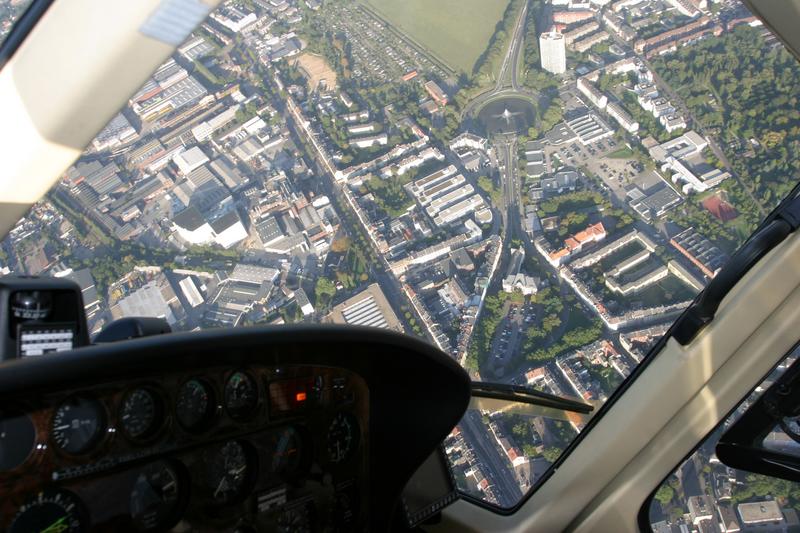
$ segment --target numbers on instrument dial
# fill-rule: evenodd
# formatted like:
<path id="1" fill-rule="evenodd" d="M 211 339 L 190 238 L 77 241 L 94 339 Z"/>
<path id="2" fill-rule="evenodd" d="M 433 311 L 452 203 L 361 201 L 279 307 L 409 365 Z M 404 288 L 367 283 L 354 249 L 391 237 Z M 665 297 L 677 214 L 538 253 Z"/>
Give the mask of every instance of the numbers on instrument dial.
<path id="1" fill-rule="evenodd" d="M 256 412 L 258 407 L 259 393 L 257 381 L 250 374 L 241 371 L 237 371 L 230 376 L 225 385 L 224 394 L 224 401 L 226 410 L 229 416 L 236 420 L 246 420 L 252 417 Z"/>
<path id="2" fill-rule="evenodd" d="M 58 448 L 64 452 L 73 455 L 86 453 L 102 438 L 105 428 L 105 412 L 102 406 L 97 400 L 81 397 L 72 397 L 63 402 L 56 408 L 52 422 L 52 438 Z"/>
<path id="3" fill-rule="evenodd" d="M 332 463 L 340 463 L 349 458 L 358 445 L 359 432 L 358 427 L 358 422 L 353 414 L 341 412 L 334 417 L 329 426 L 326 439 L 328 456 Z"/>
<path id="4" fill-rule="evenodd" d="M 190 431 L 195 431 L 200 430 L 207 426 L 213 416 L 215 409 L 215 402 L 212 388 L 205 381 L 198 379 L 191 379 L 184 383 L 180 388 L 177 399 L 176 406 L 176 416 L 178 421 L 183 428 Z"/>
<path id="5" fill-rule="evenodd" d="M 69 491 L 62 489 L 47 489 L 32 498 L 21 507 L 12 521 L 8 529 L 9 533 L 49 532 L 74 533 L 88 531 L 89 527 L 88 513 L 84 505 L 76 495 Z"/>
<path id="6" fill-rule="evenodd" d="M 160 427 L 163 420 L 163 405 L 156 393 L 147 388 L 136 388 L 128 393 L 123 399 L 120 411 L 120 421 L 123 433 L 133 440 L 143 440 L 155 434 Z"/>
<path id="7" fill-rule="evenodd" d="M 229 504 L 238 500 L 245 494 L 246 490 L 256 471 L 255 456 L 246 443 L 230 440 L 219 446 L 212 452 L 208 462 L 208 482 L 212 500 L 219 504 Z"/>

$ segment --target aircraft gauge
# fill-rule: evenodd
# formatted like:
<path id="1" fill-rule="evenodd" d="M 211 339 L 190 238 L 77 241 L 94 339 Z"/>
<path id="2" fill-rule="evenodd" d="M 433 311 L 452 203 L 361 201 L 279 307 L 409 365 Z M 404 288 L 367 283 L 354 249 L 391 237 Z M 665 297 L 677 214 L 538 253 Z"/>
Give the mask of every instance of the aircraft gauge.
<path id="1" fill-rule="evenodd" d="M 68 454 L 76 455 L 85 453 L 102 438 L 105 428 L 105 412 L 101 404 L 97 400 L 79 397 L 74 397 L 65 401 L 57 407 L 52 422 L 52 437 L 57 447 Z"/>
<path id="2" fill-rule="evenodd" d="M 8 529 L 9 533 L 26 533 L 34 531 L 57 531 L 63 533 L 74 533 L 89 530 L 89 519 L 87 510 L 78 497 L 71 492 L 63 489 L 47 489 L 32 498 L 21 507 L 12 521 Z"/>

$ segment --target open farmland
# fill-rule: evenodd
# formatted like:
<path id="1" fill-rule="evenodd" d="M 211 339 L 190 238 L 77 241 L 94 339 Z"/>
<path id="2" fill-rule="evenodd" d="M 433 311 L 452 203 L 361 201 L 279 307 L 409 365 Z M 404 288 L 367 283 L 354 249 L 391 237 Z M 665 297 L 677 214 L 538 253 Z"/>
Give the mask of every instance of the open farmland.
<path id="1" fill-rule="evenodd" d="M 455 70 L 471 73 L 476 61 L 486 49 L 497 24 L 501 19 L 510 0 L 361 0 L 367 5 L 371 7 L 383 18 L 421 45 L 425 47 Z"/>

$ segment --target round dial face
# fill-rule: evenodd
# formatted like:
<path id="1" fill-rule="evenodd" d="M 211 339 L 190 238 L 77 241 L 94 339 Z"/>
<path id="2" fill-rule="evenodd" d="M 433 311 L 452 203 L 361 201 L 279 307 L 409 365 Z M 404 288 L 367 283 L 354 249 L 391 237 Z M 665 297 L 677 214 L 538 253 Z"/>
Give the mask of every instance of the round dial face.
<path id="1" fill-rule="evenodd" d="M 225 406 L 230 417 L 239 420 L 246 419 L 254 415 L 257 409 L 259 395 L 257 383 L 252 376 L 244 372 L 236 372 L 231 375 L 226 384 L 224 392 Z"/>
<path id="2" fill-rule="evenodd" d="M 215 502 L 223 504 L 232 503 L 242 496 L 254 469 L 253 460 L 243 444 L 236 441 L 228 441 L 214 451 L 209 462 L 208 479 L 212 497 Z"/>
<path id="3" fill-rule="evenodd" d="M 142 439 L 150 436 L 155 433 L 161 423 L 162 413 L 160 401 L 156 395 L 150 389 L 138 388 L 130 392 L 124 399 L 121 407 L 120 418 L 122 429 L 127 436 L 133 439 Z"/>
<path id="4" fill-rule="evenodd" d="M 187 430 L 196 430 L 202 428 L 208 421 L 213 412 L 213 395 L 209 386 L 203 381 L 197 379 L 193 379 L 184 383 L 181 387 L 178 396 L 176 406 L 176 416 L 180 424 Z"/>
<path id="5" fill-rule="evenodd" d="M 347 460 L 357 446 L 358 440 L 358 423 L 354 416 L 348 413 L 338 413 L 330 423 L 327 434 L 327 449 L 329 458 L 332 463 L 339 463 Z"/>
<path id="6" fill-rule="evenodd" d="M 36 434 L 35 428 L 30 418 L 23 414 L 6 413 L 0 415 L 0 471 L 12 470 L 22 464 L 30 454 L 34 446 Z"/>
<path id="7" fill-rule="evenodd" d="M 137 476 L 130 498 L 130 515 L 135 525 L 141 530 L 147 531 L 169 529 L 178 519 L 181 511 L 182 493 L 182 482 L 174 466 L 167 461 L 160 461 L 146 466 Z"/>
<path id="8" fill-rule="evenodd" d="M 85 453 L 100 440 L 105 429 L 105 415 L 102 406 L 95 400 L 85 398 L 75 397 L 64 402 L 57 407 L 52 422 L 52 437 L 58 448 L 69 454 L 78 454 Z"/>
<path id="9" fill-rule="evenodd" d="M 9 533 L 48 532 L 70 533 L 88 531 L 89 527 L 88 513 L 80 500 L 75 494 L 63 489 L 52 489 L 43 491 L 23 505 L 13 519 L 8 529 Z"/>

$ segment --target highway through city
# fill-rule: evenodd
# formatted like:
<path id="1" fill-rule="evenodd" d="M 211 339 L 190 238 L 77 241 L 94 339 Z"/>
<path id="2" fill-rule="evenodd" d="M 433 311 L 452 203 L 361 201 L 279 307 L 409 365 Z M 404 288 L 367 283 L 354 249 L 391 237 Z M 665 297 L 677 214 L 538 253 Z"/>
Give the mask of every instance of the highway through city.
<path id="1" fill-rule="evenodd" d="M 523 48 L 525 22 L 528 9 L 528 1 L 522 8 L 516 22 L 509 50 L 505 57 L 498 76 L 495 88 L 495 93 L 504 87 L 508 85 L 504 82 L 510 68 L 511 71 L 511 80 L 510 87 L 516 91 L 520 90 L 517 82 L 519 59 L 519 55 Z"/>
<path id="2" fill-rule="evenodd" d="M 496 98 L 518 96 L 534 100 L 538 98 L 538 93 L 522 88 L 518 82 L 520 57 L 524 47 L 525 23 L 529 6 L 527 1 L 520 11 L 516 21 L 510 44 L 493 88 L 477 96 L 466 105 L 461 116 L 465 118 L 480 110 L 487 103 Z M 506 80 L 510 71 L 510 82 Z"/>
<path id="3" fill-rule="evenodd" d="M 488 428 L 484 425 L 478 412 L 473 410 L 467 412 L 460 425 L 465 437 L 473 448 L 479 460 L 483 465 L 484 474 L 488 476 L 493 485 L 501 490 L 495 492 L 499 504 L 506 507 L 517 503 L 522 496 L 518 481 L 510 463 L 501 456 L 493 437 Z"/>
<path id="4" fill-rule="evenodd" d="M 324 148 L 319 143 L 300 110 L 290 96 L 287 100 L 287 111 L 292 120 L 286 122 L 292 125 L 295 135 L 305 138 L 314 148 L 315 153 L 309 154 L 313 159 L 320 173 L 329 177 L 322 183 L 328 193 L 335 202 L 340 196 L 345 196 L 345 202 L 349 204 L 349 198 L 339 190 L 335 180 L 335 167 L 328 158 Z M 369 242 L 373 249 L 374 255 L 379 258 L 380 263 L 368 265 L 372 276 L 379 285 L 391 306 L 396 311 L 401 322 L 410 326 L 400 309 L 408 308 L 413 313 L 418 324 L 425 324 L 405 294 L 398 280 L 391 273 L 388 262 L 377 248 L 364 224 L 360 222 Z M 344 208 L 349 209 L 354 218 L 359 218 L 356 211 L 351 205 Z"/>

